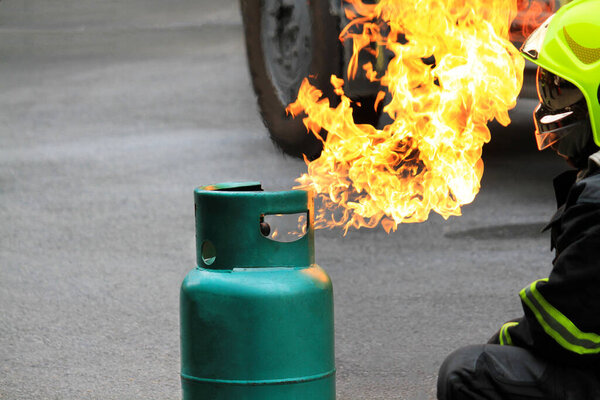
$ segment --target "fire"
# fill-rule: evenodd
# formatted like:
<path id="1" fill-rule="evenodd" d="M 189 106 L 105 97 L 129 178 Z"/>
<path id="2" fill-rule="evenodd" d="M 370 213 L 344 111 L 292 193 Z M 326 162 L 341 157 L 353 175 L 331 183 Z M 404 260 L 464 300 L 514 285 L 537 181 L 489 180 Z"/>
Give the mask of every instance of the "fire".
<path id="1" fill-rule="evenodd" d="M 271 232 L 266 236 L 271 239 L 279 241 L 287 242 L 296 240 L 304 236 L 307 232 L 308 225 L 307 224 L 307 214 L 301 213 L 295 220 L 295 227 L 291 229 L 285 229 L 281 231 L 279 227 L 277 227 L 277 222 L 282 222 L 281 220 L 272 222 Z M 284 217 L 284 214 L 275 214 L 271 217 Z M 264 220 L 265 222 L 269 219 L 265 218 Z M 288 223 L 291 221 L 287 221 Z"/>
<path id="2" fill-rule="evenodd" d="M 517 7 L 519 12 L 512 24 L 511 35 L 511 40 L 519 42 L 522 42 L 556 10 L 556 1 L 552 0 L 517 0 Z"/>
<path id="3" fill-rule="evenodd" d="M 374 227 L 380 223 L 387 232 L 395 230 L 400 223 L 423 222 L 433 210 L 445 218 L 461 214 L 461 206 L 472 202 L 479 190 L 483 167 L 481 159 L 482 146 L 491 139 L 486 123 L 495 119 L 505 126 L 510 123 L 508 110 L 514 107 L 522 85 L 524 61 L 509 40 L 509 28 L 518 8 L 515 0 L 384 0 L 372 5 L 350 0 L 353 10 L 347 11 L 351 22 L 340 35 L 341 40 L 352 40 L 354 52 L 348 67 L 348 75 L 352 77 L 360 67 L 365 70 L 370 80 L 379 82 L 384 90 L 376 98 L 384 104 L 384 110 L 394 121 L 381 129 L 354 122 L 350 100 L 344 93 L 344 81 L 333 75 L 330 80 L 341 101 L 334 109 L 322 93 L 306 80 L 302 84 L 296 101 L 287 107 L 292 116 L 305 112 L 304 124 L 317 138 L 322 128 L 328 132 L 320 158 L 307 163 L 309 170 L 298 179 L 298 188 L 313 190 L 322 200 L 323 208 L 316 210 L 315 223 L 316 228 L 341 226 L 346 233 L 349 228 Z M 358 65 L 360 51 L 371 51 L 378 57 L 382 51 L 391 52 L 392 58 L 383 76 L 370 64 Z"/>

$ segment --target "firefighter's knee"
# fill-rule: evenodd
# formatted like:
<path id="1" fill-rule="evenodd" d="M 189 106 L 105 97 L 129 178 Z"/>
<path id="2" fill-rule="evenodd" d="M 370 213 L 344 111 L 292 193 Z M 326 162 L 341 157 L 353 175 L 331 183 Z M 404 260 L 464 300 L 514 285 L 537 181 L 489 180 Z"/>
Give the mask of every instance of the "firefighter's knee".
<path id="1" fill-rule="evenodd" d="M 470 388 L 472 381 L 473 383 L 477 361 L 484 351 L 484 345 L 471 345 L 459 349 L 450 354 L 444 361 L 440 368 L 438 376 L 437 393 L 438 400 L 463 400 L 475 398 L 469 394 L 475 395 Z"/>

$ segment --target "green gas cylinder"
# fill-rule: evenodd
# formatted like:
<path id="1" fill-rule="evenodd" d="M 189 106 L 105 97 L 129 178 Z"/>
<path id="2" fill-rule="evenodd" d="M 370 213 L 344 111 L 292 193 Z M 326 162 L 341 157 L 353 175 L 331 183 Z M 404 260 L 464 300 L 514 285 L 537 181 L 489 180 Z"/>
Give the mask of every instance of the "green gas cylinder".
<path id="1" fill-rule="evenodd" d="M 263 191 L 259 182 L 227 183 L 200 187 L 195 190 L 197 267 L 188 273 L 182 284 L 180 295 L 181 351 L 181 379 L 184 400 L 335 400 L 334 338 L 332 285 L 327 273 L 314 262 L 313 200 L 310 192 L 299 190 L 272 192 Z M 308 226 L 304 236 L 293 242 L 277 242 L 263 235 L 260 224 L 264 215 L 306 213 Z"/>

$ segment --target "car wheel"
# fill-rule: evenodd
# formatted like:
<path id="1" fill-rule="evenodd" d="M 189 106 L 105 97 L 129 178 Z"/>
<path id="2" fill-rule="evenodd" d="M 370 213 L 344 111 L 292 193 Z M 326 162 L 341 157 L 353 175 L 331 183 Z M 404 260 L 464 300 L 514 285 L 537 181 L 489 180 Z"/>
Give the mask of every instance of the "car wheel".
<path id="1" fill-rule="evenodd" d="M 295 100 L 301 83 L 304 78 L 310 76 L 311 82 L 329 98 L 333 105 L 338 102 L 330 84 L 330 75 L 335 74 L 340 76 L 342 47 L 338 39 L 339 31 L 339 20 L 330 11 L 330 0 L 241 0 L 248 61 L 253 87 L 257 97 L 260 113 L 273 141 L 287 154 L 298 157 L 305 155 L 310 159 L 318 158 L 323 144 L 308 131 L 302 122 L 302 115 L 293 118 L 286 114 L 285 107 Z"/>

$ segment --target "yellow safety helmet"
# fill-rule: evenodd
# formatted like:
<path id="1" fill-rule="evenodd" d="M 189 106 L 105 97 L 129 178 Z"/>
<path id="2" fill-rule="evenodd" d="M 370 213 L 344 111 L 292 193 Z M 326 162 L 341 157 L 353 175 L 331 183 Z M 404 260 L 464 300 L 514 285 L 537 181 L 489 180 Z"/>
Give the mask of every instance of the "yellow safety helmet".
<path id="1" fill-rule="evenodd" d="M 538 65 L 537 85 L 540 102 L 534 113 L 537 145 L 540 150 L 555 144 L 560 154 L 572 157 L 579 155 L 583 149 L 595 145 L 600 146 L 600 0 L 577 0 L 562 7 L 533 32 L 523 45 L 521 51 L 524 57 Z"/>

